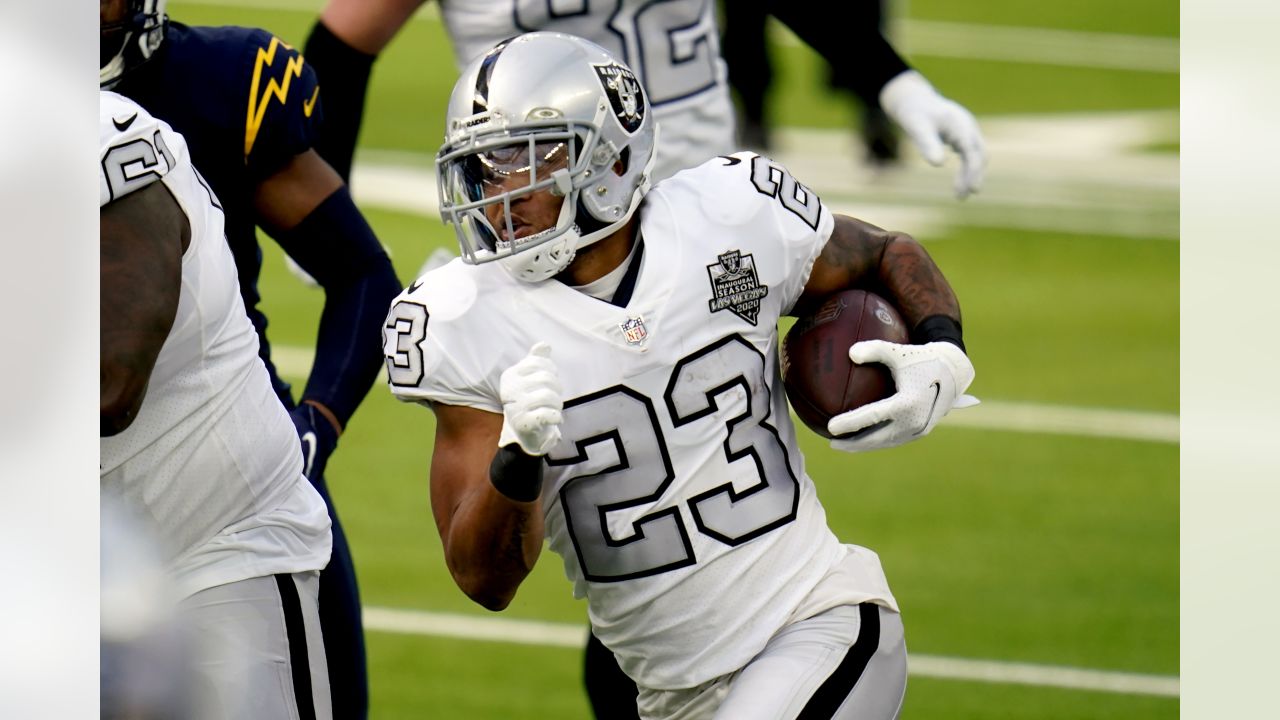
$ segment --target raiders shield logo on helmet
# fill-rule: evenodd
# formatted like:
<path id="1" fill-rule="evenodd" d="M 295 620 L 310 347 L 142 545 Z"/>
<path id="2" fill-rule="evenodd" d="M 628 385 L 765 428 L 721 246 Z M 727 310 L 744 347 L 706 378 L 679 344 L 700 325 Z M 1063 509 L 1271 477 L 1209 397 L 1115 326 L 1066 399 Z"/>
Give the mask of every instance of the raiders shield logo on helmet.
<path id="1" fill-rule="evenodd" d="M 615 62 L 604 65 L 593 65 L 609 99 L 613 110 L 623 128 L 629 133 L 634 133 L 642 124 L 644 117 L 644 104 L 642 100 L 642 91 L 639 81 L 629 69 Z"/>

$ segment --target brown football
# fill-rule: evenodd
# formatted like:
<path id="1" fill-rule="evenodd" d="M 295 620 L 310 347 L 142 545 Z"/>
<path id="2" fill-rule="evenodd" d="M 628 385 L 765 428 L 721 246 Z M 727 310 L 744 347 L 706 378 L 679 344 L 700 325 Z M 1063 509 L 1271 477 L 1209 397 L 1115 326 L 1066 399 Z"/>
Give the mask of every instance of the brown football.
<path id="1" fill-rule="evenodd" d="M 828 439 L 827 421 L 833 416 L 890 396 L 896 390 L 888 368 L 878 363 L 859 365 L 849 359 L 848 350 L 855 342 L 878 339 L 898 343 L 908 343 L 908 330 L 898 311 L 880 296 L 863 290 L 846 290 L 832 295 L 811 315 L 799 318 L 787 334 L 781 346 L 781 368 L 787 396 L 797 416 L 813 431 Z"/>

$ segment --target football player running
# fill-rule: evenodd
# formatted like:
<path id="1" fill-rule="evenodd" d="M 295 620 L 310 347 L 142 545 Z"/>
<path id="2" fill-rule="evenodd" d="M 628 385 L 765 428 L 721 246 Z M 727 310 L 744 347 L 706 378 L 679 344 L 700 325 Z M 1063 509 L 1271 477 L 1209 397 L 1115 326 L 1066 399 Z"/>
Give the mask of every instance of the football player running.
<path id="1" fill-rule="evenodd" d="M 958 301 L 929 255 L 910 237 L 835 214 L 777 163 L 747 152 L 718 157 L 649 188 L 658 132 L 646 93 L 630 69 L 587 40 L 558 33 L 530 33 L 496 46 L 465 68 L 452 94 L 437 166 L 443 216 L 455 229 L 464 256 L 420 278 L 391 305 L 383 339 L 391 391 L 402 400 L 429 404 L 438 419 L 431 471 L 431 502 L 450 572 L 465 594 L 491 610 L 506 608 L 539 556 L 544 537 L 562 560 L 577 597 L 586 597 L 592 629 L 639 687 L 638 712 L 644 718 L 895 718 L 906 686 L 906 658 L 902 622 L 876 553 L 833 536 L 804 465 L 777 369 L 778 318 L 815 309 L 832 291 L 873 286 L 895 304 L 913 329 L 913 345 L 871 344 L 872 353 L 895 372 L 896 395 L 830 421 L 847 450 L 886 448 L 923 436 L 952 408 L 974 377 L 963 348 Z"/>
<path id="2" fill-rule="evenodd" d="M 280 402 L 290 411 L 305 462 L 304 472 L 323 497 L 333 522 L 333 559 L 322 575 L 320 608 L 331 663 L 335 714 L 344 718 L 363 718 L 367 713 L 366 665 L 358 589 L 352 558 L 326 482 L 326 466 L 354 412 L 374 382 L 382 362 L 376 346 L 384 307 L 402 288 L 384 250 L 352 200 L 341 178 L 312 148 L 323 114 L 316 77 L 296 50 L 264 30 L 236 27 L 190 27 L 167 19 L 164 0 L 100 0 L 100 84 L 134 100 L 185 136 L 194 162 L 226 210 L 226 238 L 237 266 L 243 305 L 258 335 L 259 352 Z M 316 350 L 306 387 L 297 400 L 274 366 L 258 284 L 263 255 L 256 236 L 259 227 L 324 288 L 325 300 L 317 331 Z"/>
<path id="3" fill-rule="evenodd" d="M 224 215 L 220 203 L 193 165 L 184 139 L 137 104 L 108 91 L 100 97 L 100 456 L 100 491 L 155 525 L 159 553 L 180 598 L 180 624 L 191 632 L 194 720 L 332 718 L 324 648 L 317 607 L 319 572 L 328 562 L 331 548 L 330 523 L 323 500 L 306 479 L 293 425 L 275 395 L 257 352 L 257 337 L 243 309 L 233 257 L 224 239 Z"/>
<path id="4" fill-rule="evenodd" d="M 528 31 L 559 31 L 579 36 L 599 44 L 636 71 L 662 135 L 650 176 L 652 183 L 743 146 L 736 143 L 734 114 L 714 3 L 709 0 L 591 0 L 570 8 L 545 0 L 439 0 L 438 8 L 461 68 L 503 40 Z M 882 32 L 875 3 L 846 3 L 844 20 L 834 23 L 826 5 L 819 3 L 766 3 L 771 12 L 847 77 L 859 97 L 883 107 L 933 166 L 943 165 L 949 147 L 961 160 L 953 185 L 958 198 L 980 191 L 986 160 L 985 144 L 977 121 L 967 109 L 942 95 L 902 59 Z M 346 179 L 349 175 L 364 109 L 367 86 L 376 58 L 427 0 L 328 0 L 305 45 L 305 55 L 326 87 L 326 124 L 315 145 L 319 153 Z M 593 635 L 588 637 L 583 676 L 597 717 L 619 720 L 630 708 L 634 690 Z M 438 265 L 438 254 L 427 258 L 418 275 Z M 616 695 L 625 698 L 621 704 L 611 702 Z"/>

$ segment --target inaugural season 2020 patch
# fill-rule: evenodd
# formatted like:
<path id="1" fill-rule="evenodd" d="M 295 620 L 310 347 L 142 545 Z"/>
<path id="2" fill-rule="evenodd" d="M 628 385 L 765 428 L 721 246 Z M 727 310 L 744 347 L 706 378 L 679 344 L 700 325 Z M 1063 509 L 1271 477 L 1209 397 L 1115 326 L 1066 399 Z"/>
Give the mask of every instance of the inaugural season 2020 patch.
<path id="1" fill-rule="evenodd" d="M 752 254 L 742 254 L 740 250 L 731 250 L 717 256 L 718 262 L 707 266 L 709 277 L 714 295 L 709 302 L 709 310 L 713 313 L 726 309 L 753 325 L 757 324 L 761 300 L 768 295 L 768 286 L 759 283 Z"/>

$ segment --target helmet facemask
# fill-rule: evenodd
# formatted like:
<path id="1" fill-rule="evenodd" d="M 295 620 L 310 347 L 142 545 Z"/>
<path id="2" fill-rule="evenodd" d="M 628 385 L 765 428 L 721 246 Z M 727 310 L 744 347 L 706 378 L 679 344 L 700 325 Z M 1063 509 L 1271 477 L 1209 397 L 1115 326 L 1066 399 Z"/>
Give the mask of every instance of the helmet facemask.
<path id="1" fill-rule="evenodd" d="M 536 253 L 543 256 L 541 265 L 557 266 L 547 278 L 563 269 L 572 259 L 579 241 L 575 219 L 581 179 L 591 171 L 588 157 L 580 150 L 593 144 L 598 134 L 591 128 L 561 121 L 537 121 L 506 130 L 468 135 L 445 145 L 437 159 L 442 217 L 455 227 L 464 259 L 473 265 L 498 260 Z"/>
<path id="2" fill-rule="evenodd" d="M 124 75 L 149 59 L 162 43 L 168 19 L 165 13 L 165 0 L 127 0 L 123 16 L 115 22 L 100 23 L 100 88 L 109 89 L 117 84 Z"/>

